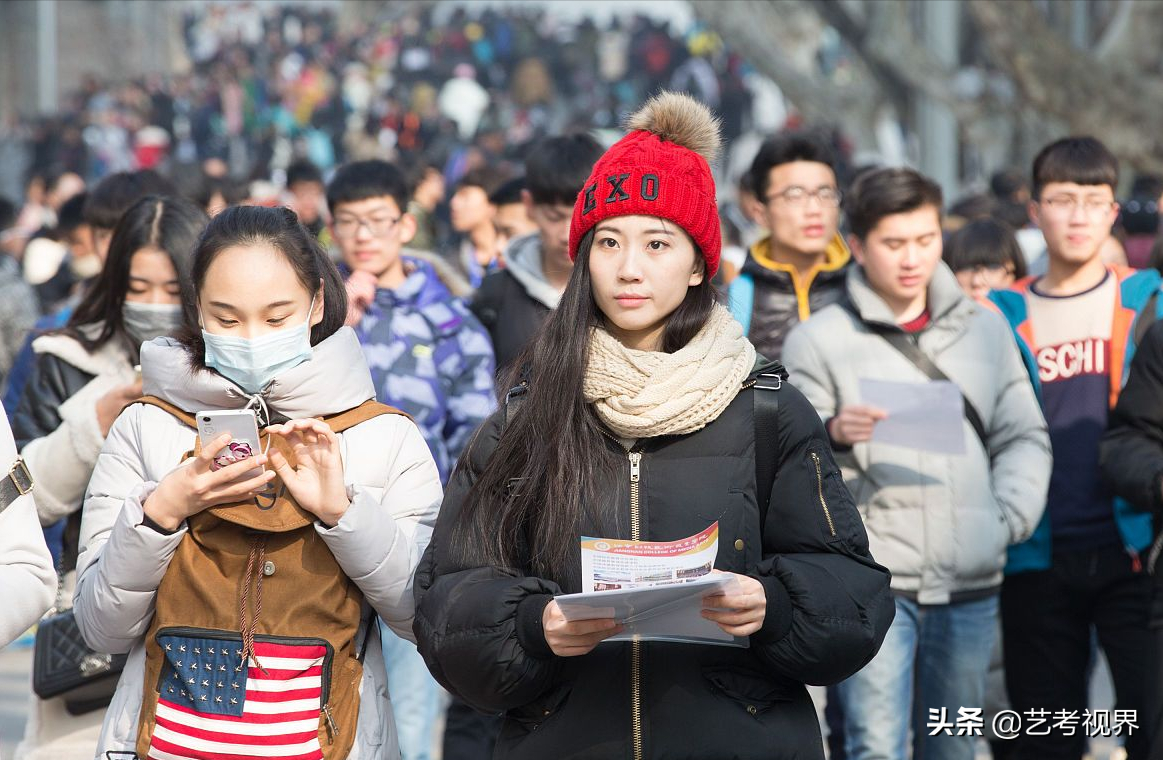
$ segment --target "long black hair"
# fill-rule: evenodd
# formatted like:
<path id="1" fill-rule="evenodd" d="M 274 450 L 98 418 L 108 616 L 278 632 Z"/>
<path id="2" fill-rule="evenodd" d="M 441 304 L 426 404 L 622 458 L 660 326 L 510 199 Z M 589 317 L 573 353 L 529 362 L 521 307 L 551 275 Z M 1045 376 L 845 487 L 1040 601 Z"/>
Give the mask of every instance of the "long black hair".
<path id="1" fill-rule="evenodd" d="M 503 435 L 467 497 L 452 536 L 452 554 L 464 566 L 490 566 L 517 569 L 531 568 L 536 575 L 563 583 L 573 575 L 578 562 L 578 530 L 588 518 L 596 528 L 612 527 L 617 519 L 612 506 L 593 501 L 623 460 L 611 445 L 611 437 L 581 391 L 588 361 L 592 328 L 605 326 L 605 318 L 594 297 L 588 262 L 595 233 L 591 230 L 579 242 L 577 259 L 561 301 L 512 367 L 509 386 L 527 382 L 528 390 L 518 412 L 508 417 Z M 701 284 L 689 287 L 683 301 L 669 317 L 663 333 L 662 350 L 671 353 L 685 346 L 706 324 L 718 297 L 709 277 L 704 277 Z M 473 449 L 482 443 L 478 435 L 460 461 L 473 461 Z M 528 548 L 528 556 L 519 556 L 522 547 Z M 697 260 L 704 259 L 696 247 Z"/>
<path id="2" fill-rule="evenodd" d="M 317 297 L 322 289 L 324 304 L 323 320 L 311 328 L 310 342 L 313 347 L 343 328 L 347 311 L 347 296 L 342 277 L 322 246 L 306 229 L 291 209 L 254 206 L 233 206 L 222 211 L 211 220 L 199 238 L 193 258 L 193 293 L 195 305 L 204 284 L 209 267 L 223 250 L 236 246 L 267 246 L 282 254 L 295 272 L 298 280 L 312 297 Z M 205 368 L 205 345 L 196 315 L 179 337 L 194 367 Z"/>
<path id="3" fill-rule="evenodd" d="M 196 323 L 194 292 L 190 284 L 195 242 L 209 220 L 207 215 L 194 204 L 181 198 L 164 196 L 146 196 L 135 203 L 125 212 L 115 226 L 106 259 L 101 272 L 68 321 L 64 332 L 80 342 L 91 353 L 112 340 L 117 340 L 124 344 L 135 364 L 139 354 L 139 342 L 129 336 L 124 326 L 122 313 L 128 291 L 132 258 L 139 250 L 156 247 L 168 255 L 177 275 L 185 324 Z M 95 334 L 80 328 L 101 323 L 101 330 Z"/>

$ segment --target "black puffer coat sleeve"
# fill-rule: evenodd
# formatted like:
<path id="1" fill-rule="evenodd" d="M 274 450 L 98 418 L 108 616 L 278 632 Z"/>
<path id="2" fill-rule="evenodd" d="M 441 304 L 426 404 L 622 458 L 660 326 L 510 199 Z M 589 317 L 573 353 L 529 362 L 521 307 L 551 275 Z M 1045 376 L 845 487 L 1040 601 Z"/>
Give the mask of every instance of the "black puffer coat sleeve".
<path id="1" fill-rule="evenodd" d="M 764 556 L 754 574 L 767 591 L 767 609 L 763 627 L 750 638 L 754 653 L 775 673 L 798 682 L 817 685 L 837 683 L 866 665 L 878 650 L 895 615 L 895 603 L 889 588 L 890 572 L 872 559 L 862 520 L 832 456 L 830 444 L 818 415 L 804 396 L 786 382 L 779 391 L 758 390 L 754 393 L 779 393 L 779 461 L 764 530 Z"/>
<path id="2" fill-rule="evenodd" d="M 1133 357 L 1128 378 L 1110 418 L 1109 427 L 1100 447 L 1100 464 L 1105 480 L 1116 494 L 1126 499 L 1139 510 L 1158 513 L 1163 507 L 1163 405 L 1158 402 L 1163 396 L 1163 322 L 1156 322 L 1147 332 Z"/>
<path id="3" fill-rule="evenodd" d="M 430 545 L 423 556 L 415 578 L 416 612 L 413 628 L 419 649 L 431 673 L 445 688 L 474 707 L 487 712 L 501 712 L 530 703 L 557 684 L 562 662 L 546 645 L 541 619 L 544 608 L 561 589 L 551 581 L 486 567 L 465 568 L 456 566 L 449 550 L 449 541 L 471 487 L 496 445 L 504 413 L 503 408 L 486 421 L 460 461 L 448 485 Z"/>
<path id="4" fill-rule="evenodd" d="M 18 406 L 12 417 L 12 428 L 18 449 L 22 449 L 28 442 L 47 435 L 56 430 L 63 422 L 58 408 L 92 377 L 78 370 L 52 354 L 37 354 L 33 369 Z"/>

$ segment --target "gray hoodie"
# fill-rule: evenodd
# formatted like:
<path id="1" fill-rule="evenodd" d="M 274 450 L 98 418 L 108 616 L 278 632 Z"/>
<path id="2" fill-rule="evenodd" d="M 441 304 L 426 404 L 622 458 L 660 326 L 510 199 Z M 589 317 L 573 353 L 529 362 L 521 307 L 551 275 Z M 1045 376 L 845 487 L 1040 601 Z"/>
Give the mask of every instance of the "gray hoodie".
<path id="1" fill-rule="evenodd" d="M 562 294 L 549 284 L 542 267 L 540 234 L 535 232 L 515 238 L 510 243 L 505 254 L 506 268 L 531 297 L 552 310 L 557 307 Z"/>
<path id="2" fill-rule="evenodd" d="M 930 325 L 919 334 L 919 347 L 970 398 L 985 422 L 989 452 L 984 450 L 968 422 L 962 422 L 966 453 L 957 457 L 869 441 L 837 454 L 846 485 L 852 491 L 867 527 L 872 554 L 892 571 L 892 588 L 915 595 L 921 604 L 947 604 L 954 594 L 992 589 L 1000 584 L 1008 545 L 1028 539 L 1038 522 L 1045 504 L 1051 465 L 1051 450 L 1045 421 L 1010 329 L 1001 316 L 964 296 L 951 271 L 941 262 L 929 287 Z M 825 421 L 844 406 L 861 403 L 859 383 L 862 378 L 917 383 L 929 381 L 924 373 L 867 326 L 869 322 L 898 329 L 890 307 L 871 289 L 860 267 L 850 269 L 846 287 L 858 317 L 840 305 L 828 306 L 789 333 L 782 355 L 794 385 L 804 393 Z"/>

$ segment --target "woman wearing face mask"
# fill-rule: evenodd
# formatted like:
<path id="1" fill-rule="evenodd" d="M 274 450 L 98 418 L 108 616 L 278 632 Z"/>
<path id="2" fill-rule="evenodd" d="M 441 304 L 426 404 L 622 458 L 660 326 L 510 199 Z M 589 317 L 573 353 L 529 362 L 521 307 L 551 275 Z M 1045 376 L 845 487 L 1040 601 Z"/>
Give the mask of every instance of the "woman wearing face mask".
<path id="1" fill-rule="evenodd" d="M 142 394 L 135 371 L 142 343 L 173 332 L 183 323 L 183 303 L 187 303 L 193 319 L 193 297 L 188 288 L 193 246 L 209 218 L 193 204 L 175 197 L 147 196 L 128 209 L 115 228 L 105 267 L 63 330 L 37 338 L 33 345 L 38 360 L 13 420 L 13 434 L 36 484 L 33 494 L 42 525 L 67 519 L 59 568 L 63 578 L 57 608 L 70 607 L 75 574 L 82 499 L 101 448 L 116 417 L 125 405 Z M 100 706 L 79 716 L 66 713 L 63 697 L 38 701 L 27 726 L 21 757 L 36 757 L 91 750 L 101 721 Z"/>
<path id="2" fill-rule="evenodd" d="M 77 622 L 88 644 L 101 651 L 130 653 L 105 721 L 97 755 L 151 758 L 390 758 L 398 756 L 375 615 L 401 635 L 411 635 L 413 571 L 430 533 L 441 497 L 439 474 L 422 436 L 412 420 L 373 403 L 375 390 L 354 331 L 343 326 L 347 306 L 342 278 L 324 251 L 287 209 L 233 207 L 213 218 L 197 244 L 191 274 L 200 329 L 145 345 L 141 361 L 145 398 L 118 417 L 95 469 L 85 506 L 75 605 Z M 196 434 L 196 410 L 254 410 L 265 444 L 248 459 L 215 467 L 232 434 L 202 441 Z"/>
<path id="3" fill-rule="evenodd" d="M 450 482 L 433 540 L 417 574 L 416 638 L 435 678 L 470 705 L 506 715 L 495 758 L 824 758 L 816 714 L 803 683 L 835 683 L 861 668 L 875 653 L 893 617 L 887 571 L 872 560 L 860 518 L 841 478 L 820 420 L 803 396 L 783 382 L 779 390 L 755 390 L 757 355 L 711 288 L 721 248 L 714 185 L 707 159 L 719 145 L 717 125 L 705 107 L 682 95 L 663 93 L 630 119 L 631 132 L 598 160 L 575 205 L 570 237 L 575 266 L 561 302 L 528 349 L 517 378 L 523 387 L 481 429 Z M 613 619 L 567 622 L 553 596 L 581 590 L 579 539 L 582 535 L 669 542 L 700 533 L 717 520 L 720 532 L 715 569 L 732 577 L 724 593 L 704 599 L 703 617 L 747 645 L 743 648 L 664 642 L 604 641 L 622 630 Z M 758 427 L 758 393 L 778 395 L 778 425 Z M 776 462 L 774 481 L 758 496 L 756 464 L 760 448 Z"/>

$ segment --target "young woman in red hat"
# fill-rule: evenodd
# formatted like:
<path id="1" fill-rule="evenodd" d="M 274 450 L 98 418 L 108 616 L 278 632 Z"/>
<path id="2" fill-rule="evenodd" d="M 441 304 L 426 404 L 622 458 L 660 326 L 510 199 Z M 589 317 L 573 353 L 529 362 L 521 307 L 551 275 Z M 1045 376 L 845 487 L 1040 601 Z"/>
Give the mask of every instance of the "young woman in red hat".
<path id="1" fill-rule="evenodd" d="M 782 367 L 764 364 L 716 296 L 710 281 L 720 263 L 720 231 L 710 161 L 719 147 L 718 123 L 704 106 L 683 95 L 662 93 L 629 119 L 630 132 L 601 157 L 576 201 L 569 242 L 576 265 L 561 302 L 519 363 L 505 408 L 484 424 L 450 481 L 435 532 L 416 579 L 418 606 L 414 630 L 429 668 L 445 687 L 481 710 L 506 713 L 496 758 L 824 758 L 817 719 L 804 685 L 840 682 L 874 655 L 894 615 L 887 574 L 869 555 L 864 528 L 834 461 L 820 419 L 805 399 L 781 378 Z M 702 615 L 744 646 L 606 639 L 624 630 L 614 619 L 567 622 L 554 596 L 581 590 L 580 535 L 667 542 L 699 533 L 717 521 L 720 533 L 715 569 L 735 576 L 725 592 L 705 598 Z M 775 417 L 757 414 L 758 393 L 779 405 Z"/>

